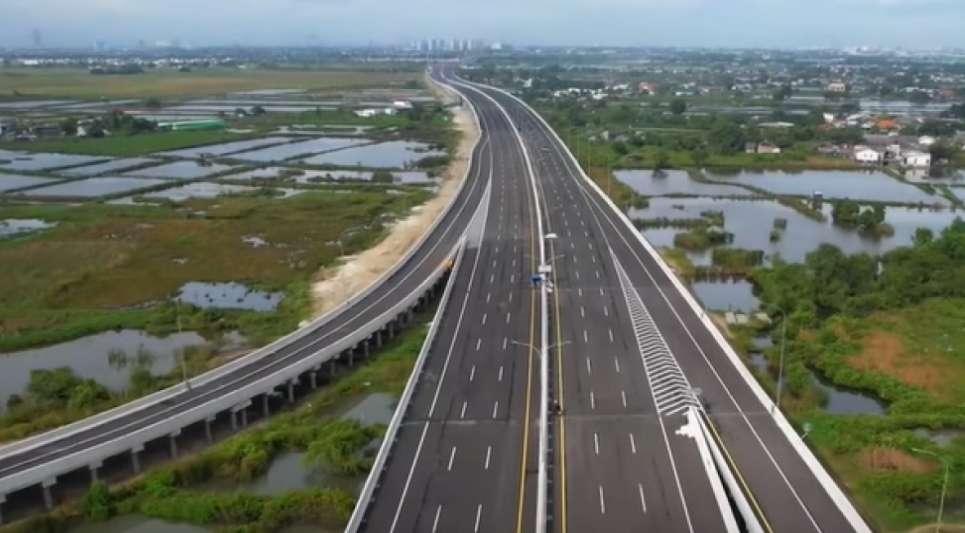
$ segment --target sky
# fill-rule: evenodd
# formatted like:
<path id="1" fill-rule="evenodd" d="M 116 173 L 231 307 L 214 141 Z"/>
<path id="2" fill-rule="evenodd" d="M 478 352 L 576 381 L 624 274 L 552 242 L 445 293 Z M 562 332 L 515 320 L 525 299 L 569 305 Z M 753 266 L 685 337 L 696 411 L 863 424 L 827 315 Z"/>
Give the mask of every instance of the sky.
<path id="1" fill-rule="evenodd" d="M 91 46 L 99 40 L 113 46 L 135 46 L 138 42 L 171 41 L 201 45 L 282 45 L 397 44 L 424 38 L 472 38 L 526 45 L 680 46 L 777 48 L 873 46 L 918 49 L 965 46 L 965 0 L 0 0 L 0 47 L 32 47 L 32 30 L 40 30 L 45 46 Z"/>

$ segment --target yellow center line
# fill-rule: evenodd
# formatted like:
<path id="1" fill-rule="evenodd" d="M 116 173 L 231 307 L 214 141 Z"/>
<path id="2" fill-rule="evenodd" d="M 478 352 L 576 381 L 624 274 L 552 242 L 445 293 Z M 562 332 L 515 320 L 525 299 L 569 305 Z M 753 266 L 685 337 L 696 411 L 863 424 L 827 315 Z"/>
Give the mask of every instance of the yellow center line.
<path id="1" fill-rule="evenodd" d="M 733 471 L 736 475 L 743 489 L 745 494 L 750 500 L 758 516 L 761 520 L 765 529 L 769 532 L 774 533 L 774 530 L 768 520 L 750 488 L 731 455 L 712 420 L 707 416 L 706 419 L 720 447 L 723 451 Z"/>
<path id="2" fill-rule="evenodd" d="M 531 291 L 529 343 L 527 347 L 527 378 L 523 442 L 521 458 L 518 506 L 516 532 L 523 533 L 523 518 L 525 503 L 525 484 L 529 437 L 532 388 L 533 357 L 536 323 L 536 291 Z M 536 240 L 533 209 L 529 209 L 530 227 L 530 250 L 532 271 L 537 271 L 535 246 Z"/>

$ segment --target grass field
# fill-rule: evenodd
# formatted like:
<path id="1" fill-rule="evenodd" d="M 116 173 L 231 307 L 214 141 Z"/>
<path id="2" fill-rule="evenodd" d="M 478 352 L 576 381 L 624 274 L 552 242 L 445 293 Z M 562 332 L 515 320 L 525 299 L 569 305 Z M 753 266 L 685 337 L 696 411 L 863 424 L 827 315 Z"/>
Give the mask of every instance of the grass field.
<path id="1" fill-rule="evenodd" d="M 92 99 L 133 97 L 137 98 L 158 97 L 183 97 L 219 95 L 234 91 L 268 89 L 301 89 L 314 92 L 368 88 L 401 87 L 418 80 L 420 72 L 365 71 L 336 69 L 326 70 L 251 69 L 246 70 L 223 68 L 202 69 L 190 72 L 165 71 L 150 71 L 135 75 L 92 75 L 86 69 L 62 68 L 41 69 L 40 68 L 0 68 L 0 98 L 27 97 Z"/>
<path id="2" fill-rule="evenodd" d="M 47 139 L 29 143 L 9 142 L 0 144 L 4 148 L 16 150 L 111 156 L 136 156 L 201 145 L 235 141 L 256 136 L 255 134 L 240 134 L 215 130 L 213 131 L 175 131 L 137 134 L 100 138 L 84 138 L 68 137 Z"/>
<path id="3" fill-rule="evenodd" d="M 193 315 L 186 327 L 204 330 L 227 319 L 259 341 L 290 331 L 308 312 L 308 283 L 314 273 L 340 255 L 337 239 L 341 239 L 347 254 L 368 247 L 382 235 L 384 218 L 401 214 L 428 198 L 429 193 L 418 188 L 401 194 L 390 194 L 379 188 L 360 189 L 345 195 L 329 191 L 311 192 L 282 200 L 259 197 L 235 197 L 193 201 L 179 207 L 154 207 L 89 204 L 77 206 L 43 205 L 0 205 L 0 218 L 39 218 L 60 223 L 55 229 L 30 237 L 0 241 L 0 259 L 5 275 L 0 278 L 0 351 L 54 342 L 115 327 L 138 327 L 161 331 L 174 327 L 171 305 L 159 305 L 187 281 L 236 281 L 266 289 L 286 291 L 286 301 L 276 313 L 204 312 Z M 252 249 L 241 238 L 256 235 L 271 245 Z"/>

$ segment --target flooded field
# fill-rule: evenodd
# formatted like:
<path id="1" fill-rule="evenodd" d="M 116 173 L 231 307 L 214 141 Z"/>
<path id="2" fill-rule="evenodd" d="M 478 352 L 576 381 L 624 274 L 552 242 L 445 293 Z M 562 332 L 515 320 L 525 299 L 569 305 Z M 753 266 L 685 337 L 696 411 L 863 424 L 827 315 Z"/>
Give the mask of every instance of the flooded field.
<path id="1" fill-rule="evenodd" d="M 199 198 L 208 199 L 231 194 L 237 194 L 250 193 L 258 189 L 252 187 L 206 182 L 195 182 L 186 185 L 149 193 L 143 195 L 144 198 L 153 199 L 164 199 L 176 202 L 181 202 L 193 198 Z"/>
<path id="2" fill-rule="evenodd" d="M 281 161 L 294 158 L 357 146 L 372 141 L 358 138 L 320 137 L 313 139 L 234 154 L 231 158 L 246 161 L 268 163 L 276 161 Z"/>
<path id="3" fill-rule="evenodd" d="M 431 150 L 427 144 L 413 141 L 391 141 L 373 144 L 322 154 L 306 159 L 302 162 L 309 165 L 354 166 L 373 168 L 404 168 L 421 159 L 428 157 L 445 155 L 444 151 Z"/>
<path id="4" fill-rule="evenodd" d="M 753 196 L 757 194 L 742 187 L 727 185 L 707 184 L 691 179 L 686 171 L 676 170 L 668 170 L 655 173 L 651 170 L 620 170 L 614 172 L 614 177 L 632 188 L 638 193 L 649 196 L 678 195 L 709 196 Z"/>
<path id="5" fill-rule="evenodd" d="M 139 364 L 148 365 L 154 375 L 167 374 L 175 365 L 178 351 L 184 348 L 205 344 L 205 339 L 196 333 L 191 332 L 171 335 L 166 337 L 155 337 L 137 330 L 120 330 L 101 333 L 46 347 L 25 350 L 0 355 L 0 405 L 4 405 L 11 394 L 22 394 L 29 380 L 31 370 L 69 367 L 79 376 L 93 379 L 114 391 L 122 391 L 127 387 L 131 370 Z M 118 356 L 110 356 L 111 352 L 123 353 L 127 359 L 123 364 Z"/>
<path id="6" fill-rule="evenodd" d="M 368 182 L 374 180 L 374 171 L 358 170 L 322 170 L 302 169 L 287 167 L 272 166 L 243 172 L 222 177 L 221 181 L 232 181 L 277 180 L 292 181 L 306 185 L 329 181 L 355 181 Z M 424 171 L 392 171 L 392 183 L 399 184 L 431 184 L 436 182 Z"/>
<path id="7" fill-rule="evenodd" d="M 52 228 L 56 226 L 56 223 L 51 223 L 38 219 L 8 219 L 4 220 L 0 219 L 0 238 L 12 237 Z"/>
<path id="8" fill-rule="evenodd" d="M 93 198 L 137 191 L 157 186 L 166 183 L 166 180 L 122 177 L 99 177 L 61 183 L 56 185 L 34 189 L 20 193 L 26 196 L 44 198 L 48 197 L 53 198 Z"/>
<path id="9" fill-rule="evenodd" d="M 948 209 L 886 207 L 886 222 L 894 228 L 894 235 L 877 238 L 865 235 L 855 230 L 835 226 L 831 219 L 831 204 L 825 204 L 826 221 L 815 220 L 775 201 L 767 200 L 700 198 L 651 198 L 649 208 L 631 210 L 629 216 L 633 219 L 687 219 L 700 218 L 702 212 L 711 211 L 723 212 L 726 230 L 734 234 L 734 241 L 730 246 L 738 248 L 763 250 L 766 256 L 773 258 L 778 255 L 786 261 L 799 262 L 822 243 L 833 244 L 847 253 L 860 253 L 881 254 L 900 246 L 910 245 L 916 228 L 928 228 L 937 234 L 958 217 L 965 217 L 965 212 Z M 645 229 L 644 234 L 654 246 L 672 247 L 674 235 L 685 230 L 667 227 Z M 770 235 L 776 219 L 786 219 L 787 225 L 777 242 L 771 242 Z M 711 251 L 687 253 L 696 264 L 709 264 Z"/>
<path id="10" fill-rule="evenodd" d="M 823 408 L 829 413 L 843 415 L 856 415 L 860 414 L 881 416 L 885 414 L 887 405 L 879 399 L 871 395 L 858 391 L 854 391 L 835 385 L 816 373 L 813 373 L 813 385 L 827 398 Z"/>
<path id="11" fill-rule="evenodd" d="M 799 172 L 764 171 L 760 172 L 743 171 L 732 173 L 724 173 L 717 171 L 706 171 L 705 175 L 709 179 L 753 186 L 775 194 L 810 197 L 816 192 L 822 193 L 824 198 L 847 199 L 890 202 L 936 204 L 947 205 L 948 201 L 939 196 L 929 194 L 914 186 L 895 179 L 880 171 L 830 171 L 808 170 Z"/>
<path id="12" fill-rule="evenodd" d="M 275 136 L 256 139 L 245 140 L 197 147 L 171 151 L 160 153 L 163 155 L 187 158 L 194 158 L 199 157 L 204 154 L 209 154 L 215 156 L 220 156 L 257 148 L 286 143 L 294 140 L 290 137 L 279 137 Z"/>
<path id="13" fill-rule="evenodd" d="M 130 176 L 177 180 L 186 179 L 197 179 L 228 171 L 233 167 L 219 164 L 204 164 L 194 161 L 178 161 L 158 166 L 146 168 L 126 173 Z"/>
<path id="14" fill-rule="evenodd" d="M 698 299 L 706 309 L 714 311 L 736 311 L 751 312 L 757 310 L 760 305 L 760 301 L 753 293 L 753 285 L 745 280 L 721 280 L 717 281 L 695 281 L 690 285 Z"/>
<path id="15" fill-rule="evenodd" d="M 254 290 L 242 284 L 233 282 L 218 283 L 190 282 L 182 286 L 175 299 L 202 308 L 231 309 L 241 309 L 259 311 L 270 311 L 275 309 L 281 302 L 284 297 L 283 293 Z"/>
<path id="16" fill-rule="evenodd" d="M 376 424 L 382 424 L 387 425 L 390 421 L 393 415 L 397 401 L 392 395 L 381 393 L 374 393 L 366 396 L 351 405 L 343 412 L 339 415 L 339 419 L 354 420 L 364 426 L 368 426 Z"/>
<path id="17" fill-rule="evenodd" d="M 16 171 L 44 171 L 99 162 L 109 159 L 102 156 L 90 156 L 69 154 L 49 153 L 32 153 L 28 154 L 19 154 L 8 163 L 0 164 L 0 169 Z"/>
<path id="18" fill-rule="evenodd" d="M 103 174 L 118 172 L 155 163 L 160 163 L 161 161 L 156 159 L 141 157 L 128 158 L 112 160 L 101 163 L 90 165 L 86 165 L 65 170 L 59 171 L 58 174 L 69 177 L 91 177 Z"/>
<path id="19" fill-rule="evenodd" d="M 0 173 L 0 193 L 14 190 L 46 184 L 54 183 L 57 179 L 12 174 Z"/>
<path id="20" fill-rule="evenodd" d="M 81 198 L 93 198 L 142 190 L 166 183 L 163 179 L 153 179 L 118 177 L 99 177 L 73 181 L 36 189 L 20 193 L 31 197 L 70 198 L 76 197 Z"/>

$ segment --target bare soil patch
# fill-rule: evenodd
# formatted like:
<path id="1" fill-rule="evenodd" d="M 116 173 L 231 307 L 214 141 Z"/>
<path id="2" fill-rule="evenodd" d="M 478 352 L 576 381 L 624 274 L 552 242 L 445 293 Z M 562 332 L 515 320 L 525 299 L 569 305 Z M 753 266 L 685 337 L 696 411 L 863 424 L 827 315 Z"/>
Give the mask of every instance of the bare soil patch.
<path id="1" fill-rule="evenodd" d="M 873 447 L 863 450 L 858 457 L 859 463 L 866 469 L 877 471 L 894 471 L 921 474 L 929 473 L 935 471 L 937 466 L 930 462 L 913 456 L 902 450 L 888 447 Z"/>

